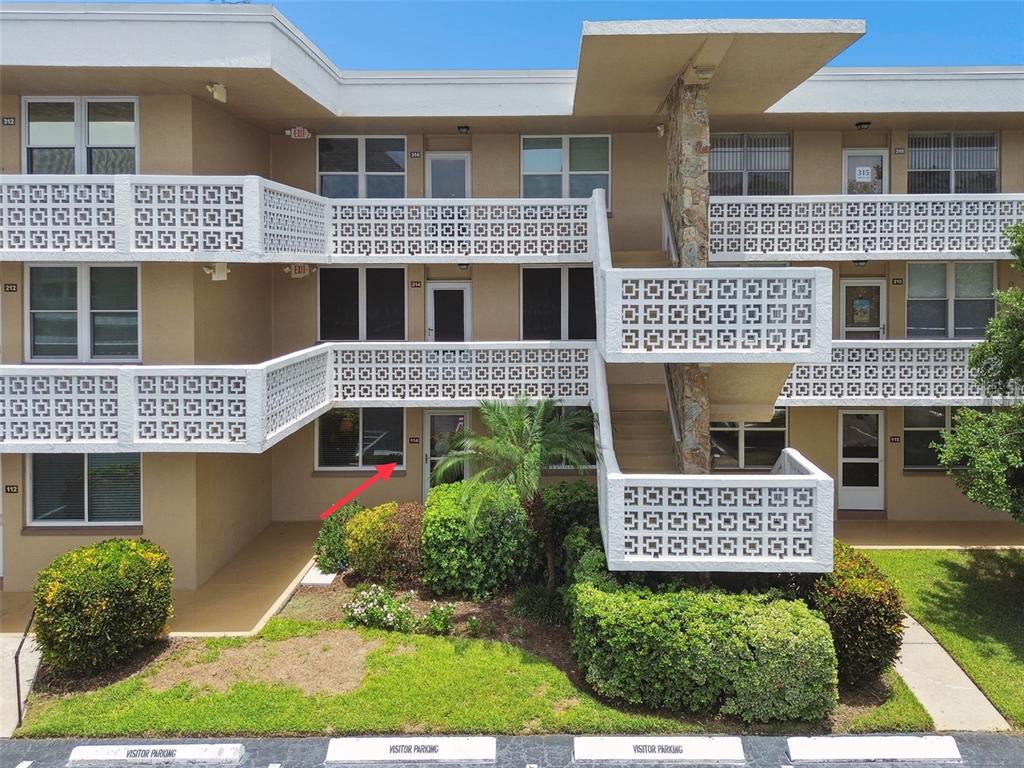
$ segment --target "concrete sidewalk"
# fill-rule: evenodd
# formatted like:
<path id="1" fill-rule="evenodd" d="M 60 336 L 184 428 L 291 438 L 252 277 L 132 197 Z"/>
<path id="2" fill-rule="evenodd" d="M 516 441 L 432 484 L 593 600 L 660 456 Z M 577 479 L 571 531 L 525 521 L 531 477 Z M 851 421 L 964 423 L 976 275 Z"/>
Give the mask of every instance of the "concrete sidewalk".
<path id="1" fill-rule="evenodd" d="M 0 737 L 9 737 L 17 727 L 18 717 L 18 704 L 16 692 L 14 656 L 21 638 L 16 636 L 0 636 Z M 26 640 L 20 658 L 21 695 L 23 704 L 27 697 L 39 663 L 40 654 L 34 638 L 30 636 Z"/>
<path id="2" fill-rule="evenodd" d="M 906 631 L 904 635 L 900 658 L 895 669 L 934 720 L 936 731 L 1006 731 L 1011 729 L 1008 723 L 951 657 L 925 629 L 911 617 L 907 616 L 905 620 Z"/>

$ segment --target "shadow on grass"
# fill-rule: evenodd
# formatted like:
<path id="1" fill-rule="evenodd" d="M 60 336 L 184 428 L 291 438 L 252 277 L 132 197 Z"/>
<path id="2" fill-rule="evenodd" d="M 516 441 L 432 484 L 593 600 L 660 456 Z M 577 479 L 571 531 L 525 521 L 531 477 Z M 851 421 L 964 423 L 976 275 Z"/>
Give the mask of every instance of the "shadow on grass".
<path id="1" fill-rule="evenodd" d="M 1024 663 L 1024 550 L 985 550 L 977 549 L 945 557 L 936 562 L 943 575 L 921 591 L 918 596 L 920 602 L 918 619 L 941 627 L 978 643 L 977 652 L 981 657 L 992 657 L 991 648 L 997 645 L 1007 648 L 1017 663 Z"/>

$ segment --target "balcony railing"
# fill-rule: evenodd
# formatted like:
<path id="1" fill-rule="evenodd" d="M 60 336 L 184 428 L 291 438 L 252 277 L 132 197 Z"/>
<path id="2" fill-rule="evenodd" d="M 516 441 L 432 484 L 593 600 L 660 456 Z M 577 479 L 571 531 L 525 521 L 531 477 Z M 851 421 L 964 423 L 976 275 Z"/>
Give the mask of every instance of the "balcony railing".
<path id="1" fill-rule="evenodd" d="M 990 195 L 907 195 L 757 196 L 712 198 L 709 211 L 709 249 L 715 261 L 806 261 L 866 259 L 1009 258 L 1008 243 L 1003 233 L 1006 226 L 1024 219 L 1024 194 L 1000 194 Z"/>
<path id="2" fill-rule="evenodd" d="M 777 402 L 778 406 L 864 406 L 989 405 L 1002 403 L 1005 399 L 987 394 L 973 377 L 967 364 L 972 341 L 887 340 L 883 341 L 834 341 L 830 363 L 795 364 Z"/>
<path id="3" fill-rule="evenodd" d="M 610 570 L 662 571 L 823 572 L 832 568 L 833 480 L 793 449 L 785 449 L 769 474 L 692 475 L 672 474 L 625 474 L 620 471 L 613 448 L 611 416 L 608 406 L 603 364 L 595 367 L 595 400 L 600 461 L 598 476 L 600 523 Z"/>
<path id="4" fill-rule="evenodd" d="M 482 261 L 517 262 L 591 261 L 589 224 L 591 200 L 547 199 L 492 199 L 442 200 L 418 199 L 334 200 L 257 177 L 169 176 L 9 176 L 0 176 L 0 259 L 274 262 L 348 263 L 399 262 L 406 263 Z"/>
<path id="5" fill-rule="evenodd" d="M 566 405 L 589 405 L 597 416 L 600 517 L 611 569 L 624 570 L 820 571 L 831 568 L 832 481 L 794 451 L 786 450 L 771 474 L 729 476 L 621 473 L 614 452 L 603 360 L 594 342 L 474 342 L 458 344 L 382 343 L 324 344 L 253 366 L 0 366 L 0 453 L 65 452 L 263 452 L 332 407 L 384 406 L 399 407 L 473 407 L 483 400 L 556 398 Z"/>

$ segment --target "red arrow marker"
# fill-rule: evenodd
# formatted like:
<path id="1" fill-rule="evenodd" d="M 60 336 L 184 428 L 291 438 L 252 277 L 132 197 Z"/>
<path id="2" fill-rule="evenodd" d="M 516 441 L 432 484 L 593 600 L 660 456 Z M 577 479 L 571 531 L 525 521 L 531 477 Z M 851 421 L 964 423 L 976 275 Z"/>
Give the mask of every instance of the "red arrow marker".
<path id="1" fill-rule="evenodd" d="M 375 474 L 365 481 L 352 491 L 326 509 L 320 516 L 321 521 L 325 519 L 350 501 L 367 488 L 379 480 L 387 481 L 391 476 L 396 467 L 396 463 L 388 463 L 377 466 Z"/>

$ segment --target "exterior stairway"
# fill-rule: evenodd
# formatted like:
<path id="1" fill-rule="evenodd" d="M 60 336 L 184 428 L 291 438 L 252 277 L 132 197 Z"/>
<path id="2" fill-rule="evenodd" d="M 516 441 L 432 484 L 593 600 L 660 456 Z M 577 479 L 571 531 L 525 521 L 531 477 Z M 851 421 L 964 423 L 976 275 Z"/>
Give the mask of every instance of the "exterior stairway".
<path id="1" fill-rule="evenodd" d="M 606 363 L 614 449 L 621 471 L 625 473 L 676 473 L 675 450 L 662 364 Z M 662 268 L 671 266 L 665 251 L 615 251 L 612 255 L 613 266 L 619 268 Z"/>
<path id="2" fill-rule="evenodd" d="M 668 405 L 662 365 L 658 364 L 606 364 L 613 437 L 613 448 L 622 473 L 676 473 L 674 441 Z"/>

